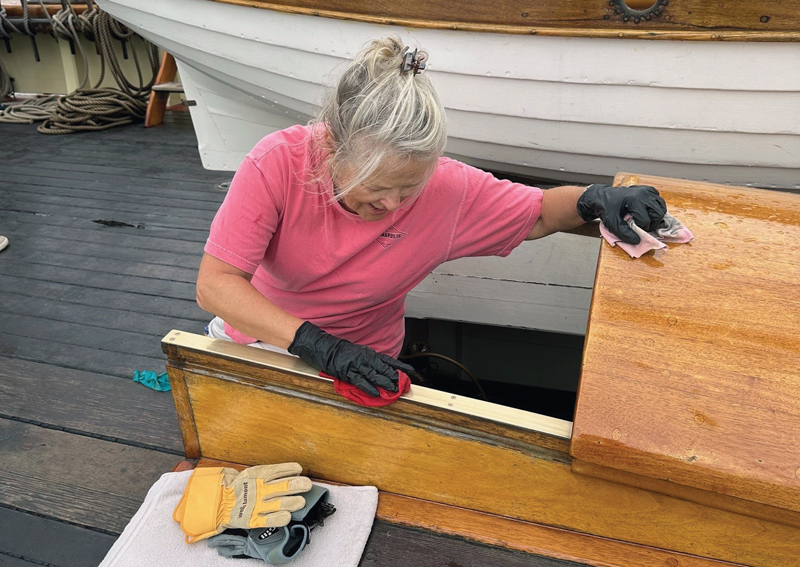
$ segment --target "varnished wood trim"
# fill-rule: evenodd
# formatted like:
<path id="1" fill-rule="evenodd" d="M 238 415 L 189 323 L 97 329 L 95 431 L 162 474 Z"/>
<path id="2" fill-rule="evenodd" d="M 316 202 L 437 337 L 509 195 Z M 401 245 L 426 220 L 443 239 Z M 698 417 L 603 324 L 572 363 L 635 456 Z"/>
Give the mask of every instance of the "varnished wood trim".
<path id="1" fill-rule="evenodd" d="M 276 371 L 270 375 L 280 380 L 289 373 L 302 378 L 298 385 L 311 386 L 320 391 L 332 392 L 331 381 L 320 377 L 316 370 L 294 357 L 237 344 L 230 341 L 219 340 L 180 331 L 171 331 L 162 341 L 164 350 L 172 360 L 181 359 L 191 362 L 192 352 L 201 356 L 193 360 L 199 363 L 203 356 L 211 353 L 228 360 L 261 366 L 266 370 Z M 571 422 L 487 402 L 414 385 L 393 407 L 408 409 L 415 404 L 445 410 L 438 415 L 454 412 L 568 440 L 571 434 Z M 318 385 L 324 385 L 321 390 Z"/>
<path id="2" fill-rule="evenodd" d="M 800 202 L 795 194 L 627 173 L 619 173 L 614 180 L 619 184 L 635 183 L 656 186 L 679 217 L 685 217 L 695 236 L 695 241 L 634 260 L 603 244 L 595 285 L 571 450 L 574 471 L 786 525 L 800 526 L 796 450 L 792 434 L 798 423 L 797 387 L 798 344 L 792 298 L 798 296 L 796 257 L 791 251 L 800 238 Z M 618 282 L 624 281 L 624 293 L 619 291 Z"/>
<path id="3" fill-rule="evenodd" d="M 463 538 L 486 544 L 598 567 L 661 567 L 673 565 L 684 567 L 735 567 L 733 563 L 718 561 L 590 535 L 543 525 L 384 492 L 380 492 L 377 516 L 381 520 Z"/>
<path id="4" fill-rule="evenodd" d="M 171 472 L 181 472 L 189 470 L 192 470 L 200 465 L 191 460 L 182 460 L 173 468 Z M 205 466 L 211 466 L 210 464 Z"/>
<path id="5" fill-rule="evenodd" d="M 196 459 L 200 457 L 201 453 L 200 445 L 196 428 L 191 404 L 183 370 L 174 366 L 168 361 L 167 366 L 167 370 L 179 424 L 183 440 L 186 457 L 190 459 Z"/>
<path id="6" fill-rule="evenodd" d="M 22 18 L 24 14 L 22 6 L 18 3 L 14 4 L 0 3 L 7 13 L 7 17 L 17 17 Z M 45 17 L 44 13 L 40 5 L 33 2 L 29 2 L 28 13 L 29 11 L 29 17 L 36 18 Z M 45 6 L 49 15 L 55 15 L 63 8 L 59 5 L 46 4 Z M 81 14 L 87 10 L 87 4 L 72 4 L 72 7 L 76 14 Z"/>
<path id="7" fill-rule="evenodd" d="M 800 527 L 800 513 L 726 495 L 632 473 L 574 459 L 572 463 L 572 471 L 577 474 L 582 474 L 662 494 L 740 514 L 796 527 Z"/>
<path id="8" fill-rule="evenodd" d="M 419 528 L 442 534 L 458 537 L 486 544 L 553 558 L 599 567 L 660 567 L 669 566 L 692 567 L 733 567 L 737 564 L 714 560 L 596 536 L 519 520 L 381 491 L 376 514 L 377 519 L 401 525 Z M 211 459 L 201 458 L 196 467 L 227 467 L 243 470 L 245 465 Z M 182 461 L 190 468 L 196 465 L 187 461 Z M 332 484 L 342 484 L 324 480 Z"/>
<path id="9" fill-rule="evenodd" d="M 247 0 L 213 0 L 217 2 L 288 13 L 378 24 L 428 29 L 454 30 L 474 32 L 548 36 L 664 40 L 710 41 L 800 42 L 800 31 L 733 31 L 711 30 L 707 31 L 683 30 L 670 30 L 666 31 L 629 28 L 602 29 L 598 28 L 538 27 L 446 21 L 419 20 L 401 17 L 397 18 L 379 17 L 361 14 L 292 6 Z"/>
<path id="10" fill-rule="evenodd" d="M 395 419 L 355 406 L 325 405 L 300 391 L 246 385 L 217 376 L 185 371 L 197 427 L 205 457 L 251 465 L 290 461 L 300 462 L 311 477 L 354 485 L 372 485 L 383 491 L 521 520 L 726 561 L 737 561 L 757 567 L 789 564 L 800 552 L 800 532 L 797 528 L 753 518 L 612 482 L 572 473 L 569 463 L 541 457 L 536 446 L 489 439 Z M 264 435 L 263 431 L 282 431 L 283 435 Z"/>

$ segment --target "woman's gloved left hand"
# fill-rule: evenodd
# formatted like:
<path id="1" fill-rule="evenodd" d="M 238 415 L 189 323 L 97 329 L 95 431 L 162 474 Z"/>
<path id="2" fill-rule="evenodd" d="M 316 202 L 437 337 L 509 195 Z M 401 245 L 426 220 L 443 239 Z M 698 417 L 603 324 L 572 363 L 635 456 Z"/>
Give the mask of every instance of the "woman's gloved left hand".
<path id="1" fill-rule="evenodd" d="M 331 335 L 306 320 L 296 332 L 294 339 L 288 349 L 290 353 L 300 357 L 303 361 L 331 376 L 355 386 L 373 397 L 379 397 L 378 387 L 391 392 L 398 392 L 398 369 L 409 374 L 415 372 L 412 367 L 384 354 L 378 353 L 372 349 Z"/>
<path id="2" fill-rule="evenodd" d="M 579 214 L 586 222 L 599 218 L 606 227 L 624 242 L 634 245 L 640 243 L 640 238 L 628 225 L 624 217 L 630 214 L 635 224 L 647 232 L 655 231 L 660 225 L 663 218 L 667 211 L 666 203 L 654 187 L 642 185 L 626 187 L 613 187 L 601 184 L 593 184 L 588 187 L 578 199 L 577 208 Z"/>

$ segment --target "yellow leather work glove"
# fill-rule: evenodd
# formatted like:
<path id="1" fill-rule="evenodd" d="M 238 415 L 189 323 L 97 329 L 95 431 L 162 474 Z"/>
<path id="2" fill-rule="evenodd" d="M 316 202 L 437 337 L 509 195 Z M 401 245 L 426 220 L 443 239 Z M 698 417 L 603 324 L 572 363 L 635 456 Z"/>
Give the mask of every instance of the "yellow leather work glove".
<path id="1" fill-rule="evenodd" d="M 213 536 L 229 528 L 249 529 L 265 527 L 279 527 L 287 525 L 291 519 L 291 512 L 302 509 L 305 505 L 304 497 L 296 495 L 308 491 L 313 487 L 308 477 L 297 476 L 303 471 L 297 462 L 249 467 L 241 472 L 231 468 L 214 467 L 208 468 L 195 468 L 181 499 L 172 516 L 186 535 L 186 543 L 192 543 Z"/>

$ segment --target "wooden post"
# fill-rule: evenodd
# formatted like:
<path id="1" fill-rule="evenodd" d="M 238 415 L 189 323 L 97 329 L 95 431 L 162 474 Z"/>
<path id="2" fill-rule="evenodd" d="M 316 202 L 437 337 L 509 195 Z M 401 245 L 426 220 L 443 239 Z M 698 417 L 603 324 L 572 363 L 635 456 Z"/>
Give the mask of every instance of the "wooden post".
<path id="1" fill-rule="evenodd" d="M 169 96 L 169 92 L 158 91 L 154 89 L 151 93 L 150 99 L 147 108 L 145 120 L 145 127 L 155 126 L 163 123 L 167 103 Z M 155 81 L 155 85 L 159 85 L 165 83 L 174 81 L 177 71 L 177 66 L 174 57 L 165 51 L 162 56 L 160 69 Z"/>

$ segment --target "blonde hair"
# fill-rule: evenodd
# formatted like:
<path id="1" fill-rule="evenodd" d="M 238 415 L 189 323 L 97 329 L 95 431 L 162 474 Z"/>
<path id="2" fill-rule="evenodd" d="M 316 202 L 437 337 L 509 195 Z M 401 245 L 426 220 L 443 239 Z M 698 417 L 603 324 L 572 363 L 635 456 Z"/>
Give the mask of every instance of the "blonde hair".
<path id="1" fill-rule="evenodd" d="M 329 92 L 314 122 L 321 124 L 327 136 L 319 140 L 330 179 L 338 179 L 345 164 L 355 169 L 355 175 L 349 179 L 346 185 L 337 187 L 336 199 L 340 199 L 354 187 L 364 182 L 388 157 L 401 163 L 407 160 L 429 161 L 435 162 L 442 153 L 446 142 L 446 125 L 444 109 L 435 87 L 425 73 L 415 74 L 413 70 L 402 71 L 404 56 L 408 50 L 397 36 L 370 41 L 347 67 L 333 90 Z"/>

